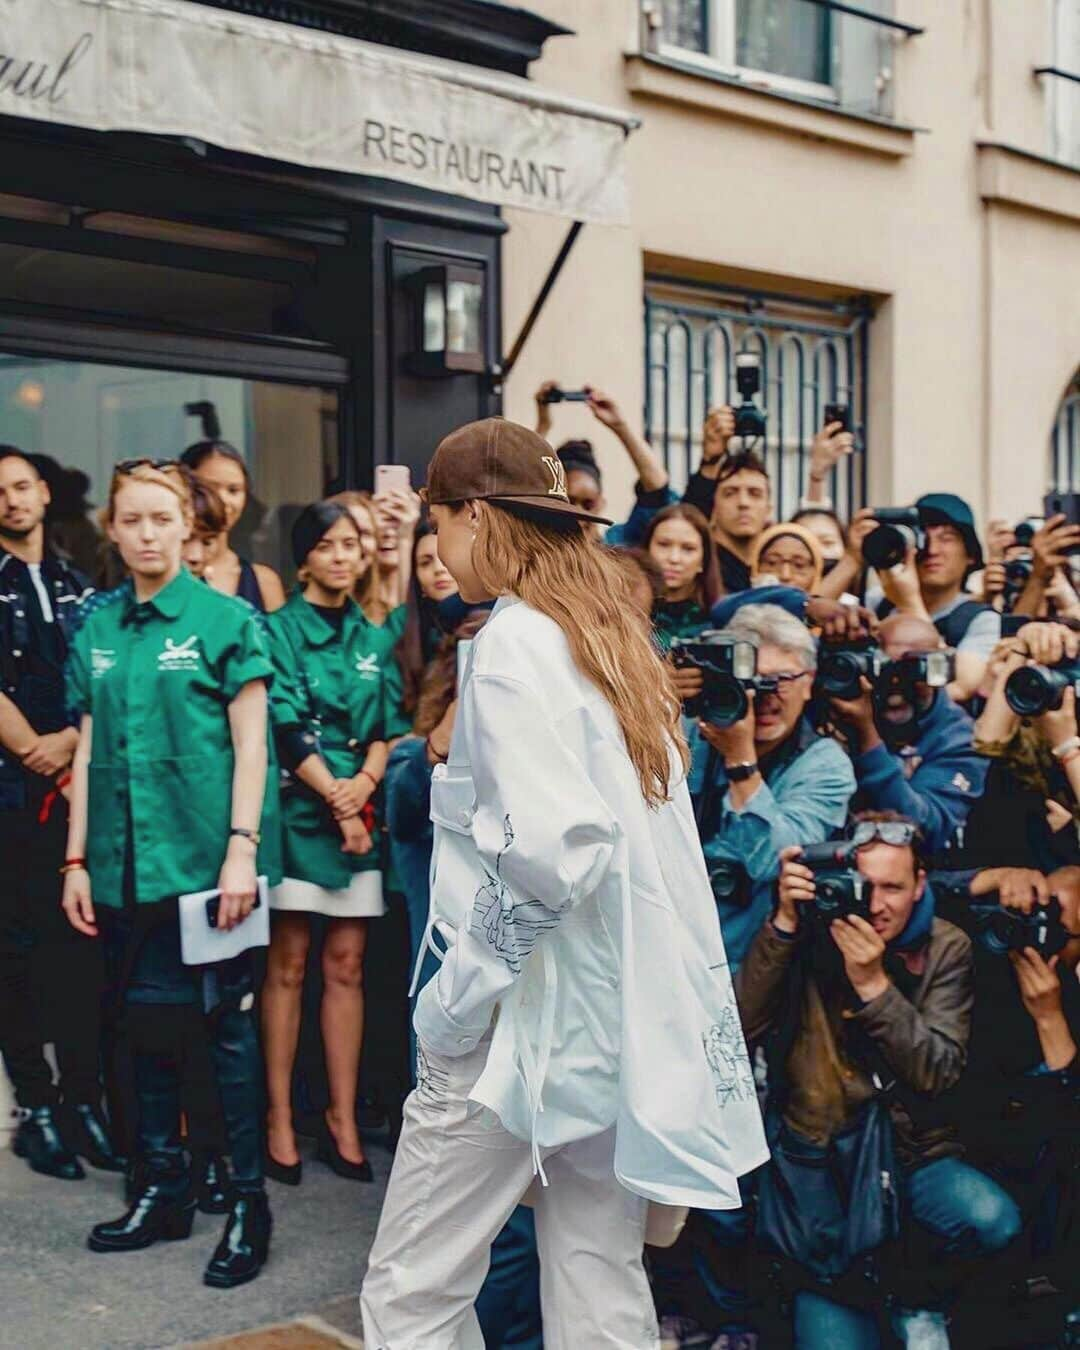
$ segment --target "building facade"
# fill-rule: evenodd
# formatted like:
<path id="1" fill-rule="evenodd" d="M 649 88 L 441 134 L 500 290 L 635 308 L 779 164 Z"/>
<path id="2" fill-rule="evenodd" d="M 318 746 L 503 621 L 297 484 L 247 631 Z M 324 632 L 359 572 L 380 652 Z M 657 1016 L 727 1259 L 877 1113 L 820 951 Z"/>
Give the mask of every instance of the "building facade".
<path id="1" fill-rule="evenodd" d="M 862 429 L 860 453 L 834 484 L 839 505 L 903 503 L 932 488 L 967 495 L 982 518 L 1036 513 L 1049 486 L 1080 488 L 1080 406 L 1080 4 L 1075 0 L 857 0 L 837 5 L 808 0 L 544 0 L 535 7 L 548 19 L 575 29 L 575 39 L 549 44 L 533 73 L 547 85 L 623 108 L 641 121 L 628 146 L 631 226 L 585 228 L 507 388 L 507 414 L 528 420 L 534 388 L 545 378 L 609 389 L 666 453 L 674 479 L 682 477 L 706 404 L 731 396 L 731 354 L 741 346 L 762 352 L 770 461 L 783 511 L 794 507 L 805 478 L 805 450 L 826 403 L 848 403 Z M 504 319 L 512 332 L 562 234 L 558 221 L 506 211 L 512 226 L 504 247 Z M 613 505 L 627 505 L 630 475 L 617 446 L 584 410 L 557 409 L 554 438 L 590 435 L 611 478 Z"/>

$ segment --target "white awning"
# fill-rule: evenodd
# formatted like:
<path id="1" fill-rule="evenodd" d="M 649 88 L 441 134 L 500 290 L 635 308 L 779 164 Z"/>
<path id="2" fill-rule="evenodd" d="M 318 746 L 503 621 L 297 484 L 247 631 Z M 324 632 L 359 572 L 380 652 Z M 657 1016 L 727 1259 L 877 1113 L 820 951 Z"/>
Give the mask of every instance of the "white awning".
<path id="1" fill-rule="evenodd" d="M 623 145 L 633 117 L 538 88 L 530 80 L 179 0 L 0 0 L 0 114 L 97 129 L 192 137 L 220 147 L 318 168 L 387 178 L 498 205 L 531 209 L 604 224 L 625 224 L 628 214 Z"/>

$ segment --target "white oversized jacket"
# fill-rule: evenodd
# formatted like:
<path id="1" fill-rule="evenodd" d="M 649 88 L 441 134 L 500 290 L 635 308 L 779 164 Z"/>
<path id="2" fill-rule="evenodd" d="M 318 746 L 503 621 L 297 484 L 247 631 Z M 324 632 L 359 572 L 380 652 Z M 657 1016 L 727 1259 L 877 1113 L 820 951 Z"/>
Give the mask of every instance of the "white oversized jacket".
<path id="1" fill-rule="evenodd" d="M 414 1025 L 421 1044 L 446 1057 L 470 1052 L 497 1018 L 486 1066 L 470 1097 L 494 1111 L 511 1134 L 532 1142 L 539 1170 L 541 1151 L 616 1128 L 615 1173 L 623 1186 L 657 1203 L 724 1209 L 739 1205 L 737 1178 L 765 1161 L 767 1149 L 712 894 L 681 769 L 675 757 L 670 800 L 658 810 L 647 807 L 611 705 L 576 666 L 558 624 L 514 597 L 503 597 L 474 643 L 463 684 L 448 764 L 435 768 L 430 799 L 434 827 L 430 923 L 448 944 L 444 961 L 418 1000 Z"/>

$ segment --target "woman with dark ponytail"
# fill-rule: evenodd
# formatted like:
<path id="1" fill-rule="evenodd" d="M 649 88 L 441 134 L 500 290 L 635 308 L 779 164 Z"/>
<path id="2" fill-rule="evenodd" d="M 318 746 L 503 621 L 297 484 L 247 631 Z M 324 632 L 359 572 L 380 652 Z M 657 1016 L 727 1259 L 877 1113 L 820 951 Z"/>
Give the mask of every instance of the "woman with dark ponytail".
<path id="1" fill-rule="evenodd" d="M 300 583 L 286 604 L 267 621 L 276 678 L 270 702 L 280 758 L 292 777 L 283 799 L 283 881 L 272 893 L 273 924 L 262 1010 L 268 1098 L 267 1174 L 285 1184 L 298 1184 L 302 1174 L 291 1114 L 292 1081 L 299 1031 L 303 982 L 311 937 L 311 915 L 329 918 L 322 952 L 323 990 L 321 1024 L 330 1098 L 319 1146 L 319 1158 L 345 1179 L 371 1181 L 371 1169 L 359 1140 L 355 1111 L 364 1022 L 363 965 L 368 919 L 383 916 L 381 793 L 390 740 L 409 729 L 400 714 L 400 676 L 391 654 L 352 597 L 362 556 L 359 528 L 346 505 L 326 500 L 305 508 L 292 527 L 292 547 Z"/>

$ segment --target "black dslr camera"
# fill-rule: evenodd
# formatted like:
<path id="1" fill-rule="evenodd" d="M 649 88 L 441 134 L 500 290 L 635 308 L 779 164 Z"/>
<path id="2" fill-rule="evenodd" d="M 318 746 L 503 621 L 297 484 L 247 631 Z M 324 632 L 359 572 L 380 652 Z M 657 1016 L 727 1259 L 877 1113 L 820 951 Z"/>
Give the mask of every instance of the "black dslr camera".
<path id="1" fill-rule="evenodd" d="M 855 865 L 856 849 L 849 841 L 841 840 L 805 847 L 796 861 L 809 868 L 814 874 L 816 893 L 814 905 L 817 916 L 826 926 L 834 920 L 856 915 L 870 922 L 870 894 L 866 881 Z"/>
<path id="2" fill-rule="evenodd" d="M 1061 709 L 1066 690 L 1071 687 L 1080 697 L 1080 661 L 1067 660 L 1054 667 L 1035 665 L 1021 667 L 1010 675 L 1005 686 L 1005 695 L 1010 708 L 1020 717 L 1036 717 L 1047 711 Z"/>
<path id="3" fill-rule="evenodd" d="M 774 691 L 780 686 L 775 678 L 757 675 L 757 651 L 753 643 L 728 637 L 720 630 L 706 630 L 693 639 L 675 639 L 671 645 L 672 660 L 677 668 L 696 668 L 703 673 L 703 687 L 700 694 L 684 702 L 687 715 L 721 727 L 731 726 L 746 715 L 749 705 L 747 690 Z"/>
<path id="4" fill-rule="evenodd" d="M 903 562 L 909 550 L 913 545 L 917 553 L 924 552 L 926 545 L 926 535 L 918 508 L 876 508 L 872 514 L 878 526 L 863 541 L 863 555 L 866 562 L 877 571 L 886 570 Z"/>
<path id="5" fill-rule="evenodd" d="M 742 401 L 735 410 L 735 435 L 743 439 L 744 444 L 750 439 L 763 439 L 766 432 L 766 421 L 764 413 L 754 400 L 754 396 L 760 392 L 761 384 L 760 358 L 757 354 L 745 352 L 735 355 L 736 384 Z"/>
<path id="6" fill-rule="evenodd" d="M 820 650 L 814 693 L 817 697 L 853 700 L 859 698 L 862 692 L 860 680 L 865 677 L 874 684 L 886 663 L 885 655 L 872 639 L 863 639 L 856 642 L 832 646 L 823 645 Z"/>
<path id="7" fill-rule="evenodd" d="M 969 908 L 975 938 L 986 951 L 998 955 L 1033 947 L 1045 960 L 1060 953 L 1071 937 L 1063 924 L 1059 900 L 1053 895 L 1045 907 L 1036 906 L 1029 915 L 997 904 L 982 904 L 972 901 Z"/>

